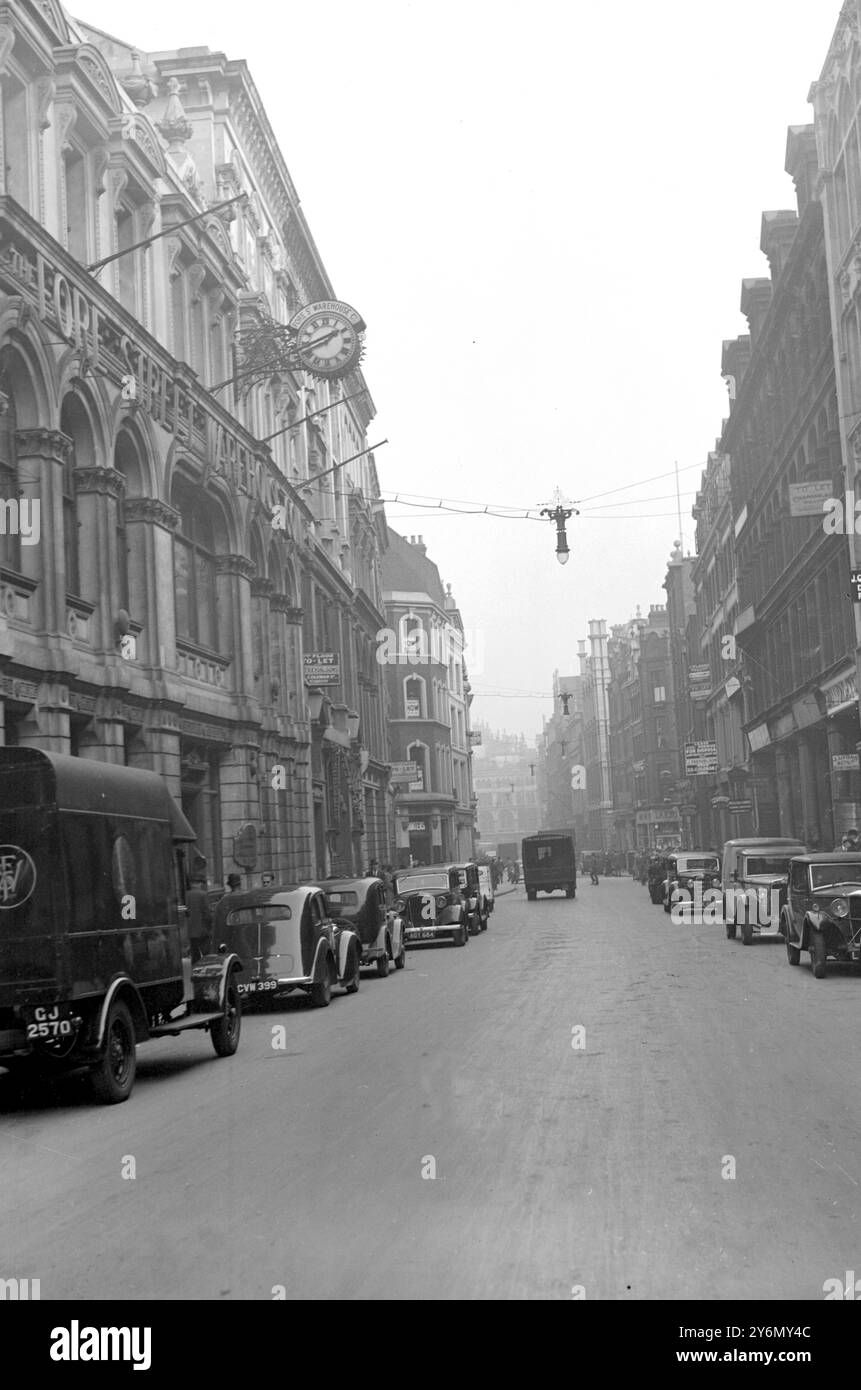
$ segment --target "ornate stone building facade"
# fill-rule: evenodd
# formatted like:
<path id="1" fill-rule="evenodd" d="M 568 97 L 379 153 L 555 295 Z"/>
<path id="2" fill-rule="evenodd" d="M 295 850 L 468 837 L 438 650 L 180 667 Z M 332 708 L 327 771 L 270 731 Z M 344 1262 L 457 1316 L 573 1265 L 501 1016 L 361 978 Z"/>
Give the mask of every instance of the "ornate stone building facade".
<path id="1" fill-rule="evenodd" d="M 4 522 L 0 545 L 0 710 L 5 741 L 155 769 L 164 775 L 196 829 L 213 883 L 239 868 L 252 883 L 263 873 L 303 879 L 362 868 L 368 858 L 388 855 L 385 694 L 374 659 L 375 635 L 382 623 L 380 556 L 386 535 L 373 456 L 365 451 L 374 408 L 360 370 L 330 386 L 299 372 L 280 372 L 249 391 L 237 376 L 235 336 L 267 314 L 285 323 L 300 305 L 335 297 L 246 65 L 202 48 L 150 55 L 70 19 L 55 0 L 14 0 L 0 16 L 2 143 L 0 178 L 0 471 Z M 309 691 L 303 677 L 308 652 L 338 657 L 337 684 Z M 39 536 L 21 526 L 27 515 L 40 517 Z M 219 207 L 240 192 L 245 202 Z"/>

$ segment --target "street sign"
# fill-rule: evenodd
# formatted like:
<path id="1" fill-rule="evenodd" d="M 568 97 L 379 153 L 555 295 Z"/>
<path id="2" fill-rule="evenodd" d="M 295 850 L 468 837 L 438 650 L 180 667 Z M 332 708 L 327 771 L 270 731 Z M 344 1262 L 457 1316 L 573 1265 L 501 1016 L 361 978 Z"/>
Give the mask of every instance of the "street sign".
<path id="1" fill-rule="evenodd" d="M 303 660 L 304 682 L 306 686 L 319 687 L 340 685 L 341 681 L 339 653 L 330 652 L 315 652 L 305 654 Z"/>
<path id="2" fill-rule="evenodd" d="M 685 777 L 705 775 L 717 772 L 717 750 L 715 741 L 698 741 L 684 744 L 685 770 Z"/>
<path id="3" fill-rule="evenodd" d="M 823 505 L 833 497 L 833 483 L 829 480 L 817 480 L 800 483 L 790 483 L 789 488 L 790 512 L 791 517 L 812 516 L 822 516 L 825 509 Z"/>

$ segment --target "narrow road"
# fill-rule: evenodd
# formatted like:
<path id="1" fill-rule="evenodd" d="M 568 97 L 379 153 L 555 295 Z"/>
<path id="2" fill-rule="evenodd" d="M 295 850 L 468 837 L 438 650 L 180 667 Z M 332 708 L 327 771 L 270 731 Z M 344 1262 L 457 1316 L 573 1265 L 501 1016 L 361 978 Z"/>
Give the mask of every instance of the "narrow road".
<path id="1" fill-rule="evenodd" d="M 570 1299 L 580 1288 L 587 1299 L 823 1299 L 823 1281 L 860 1267 L 859 1208 L 861 1201 L 861 981 L 833 964 L 824 982 L 788 965 L 782 943 L 726 941 L 722 926 L 675 925 L 629 877 L 582 884 L 573 903 L 559 896 L 527 904 L 522 888 L 499 899 L 488 931 L 464 948 L 413 948 L 402 973 L 364 976 L 359 993 L 314 1011 L 303 1002 L 245 1018 L 238 1055 L 220 1061 L 201 1033 L 140 1048 L 136 1091 L 124 1106 L 96 1108 L 77 1079 L 17 1100 L 0 1073 L 0 1277 L 40 1278 L 42 1298 L 268 1299 L 282 1286 L 288 1298 Z"/>

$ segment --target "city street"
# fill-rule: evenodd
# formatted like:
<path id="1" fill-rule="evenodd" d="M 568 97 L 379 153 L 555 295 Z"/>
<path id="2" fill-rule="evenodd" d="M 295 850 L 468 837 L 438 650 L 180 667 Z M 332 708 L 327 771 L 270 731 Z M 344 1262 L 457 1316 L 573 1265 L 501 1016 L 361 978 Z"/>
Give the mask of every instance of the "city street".
<path id="1" fill-rule="evenodd" d="M 0 1074 L 0 1228 L 3 1232 L 1 1277 L 40 1278 L 42 1299 L 271 1299 L 281 1285 L 288 1299 L 572 1299 L 579 1285 L 587 1299 L 819 1299 L 826 1279 L 856 1267 L 859 1255 L 861 980 L 832 963 L 826 980 L 815 981 L 806 962 L 790 970 L 782 943 L 727 941 L 722 926 L 675 925 L 630 877 L 580 883 L 573 903 L 560 895 L 528 904 L 521 886 L 498 900 L 488 931 L 466 946 L 410 950 L 405 970 L 381 979 L 368 972 L 355 998 L 337 994 L 327 1010 L 300 1003 L 245 1017 L 238 1055 L 221 1061 L 201 1033 L 152 1043 L 138 1051 L 138 1083 L 128 1104 L 95 1107 L 76 1078 L 16 1101 L 7 1077 Z M 271 1046 L 278 1024 L 286 1029 L 286 1048 Z"/>

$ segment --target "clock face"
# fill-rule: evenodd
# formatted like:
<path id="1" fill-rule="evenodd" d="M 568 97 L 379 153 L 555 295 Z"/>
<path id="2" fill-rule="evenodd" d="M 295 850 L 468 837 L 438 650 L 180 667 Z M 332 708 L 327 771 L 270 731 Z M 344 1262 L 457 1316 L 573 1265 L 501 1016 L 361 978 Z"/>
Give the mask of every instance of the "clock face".
<path id="1" fill-rule="evenodd" d="M 347 317 L 338 311 L 329 309 L 315 314 L 306 320 L 298 330 L 296 340 L 297 353 L 303 366 L 312 373 L 323 376 L 340 376 L 346 374 L 358 361 L 361 354 L 361 336 Z"/>

